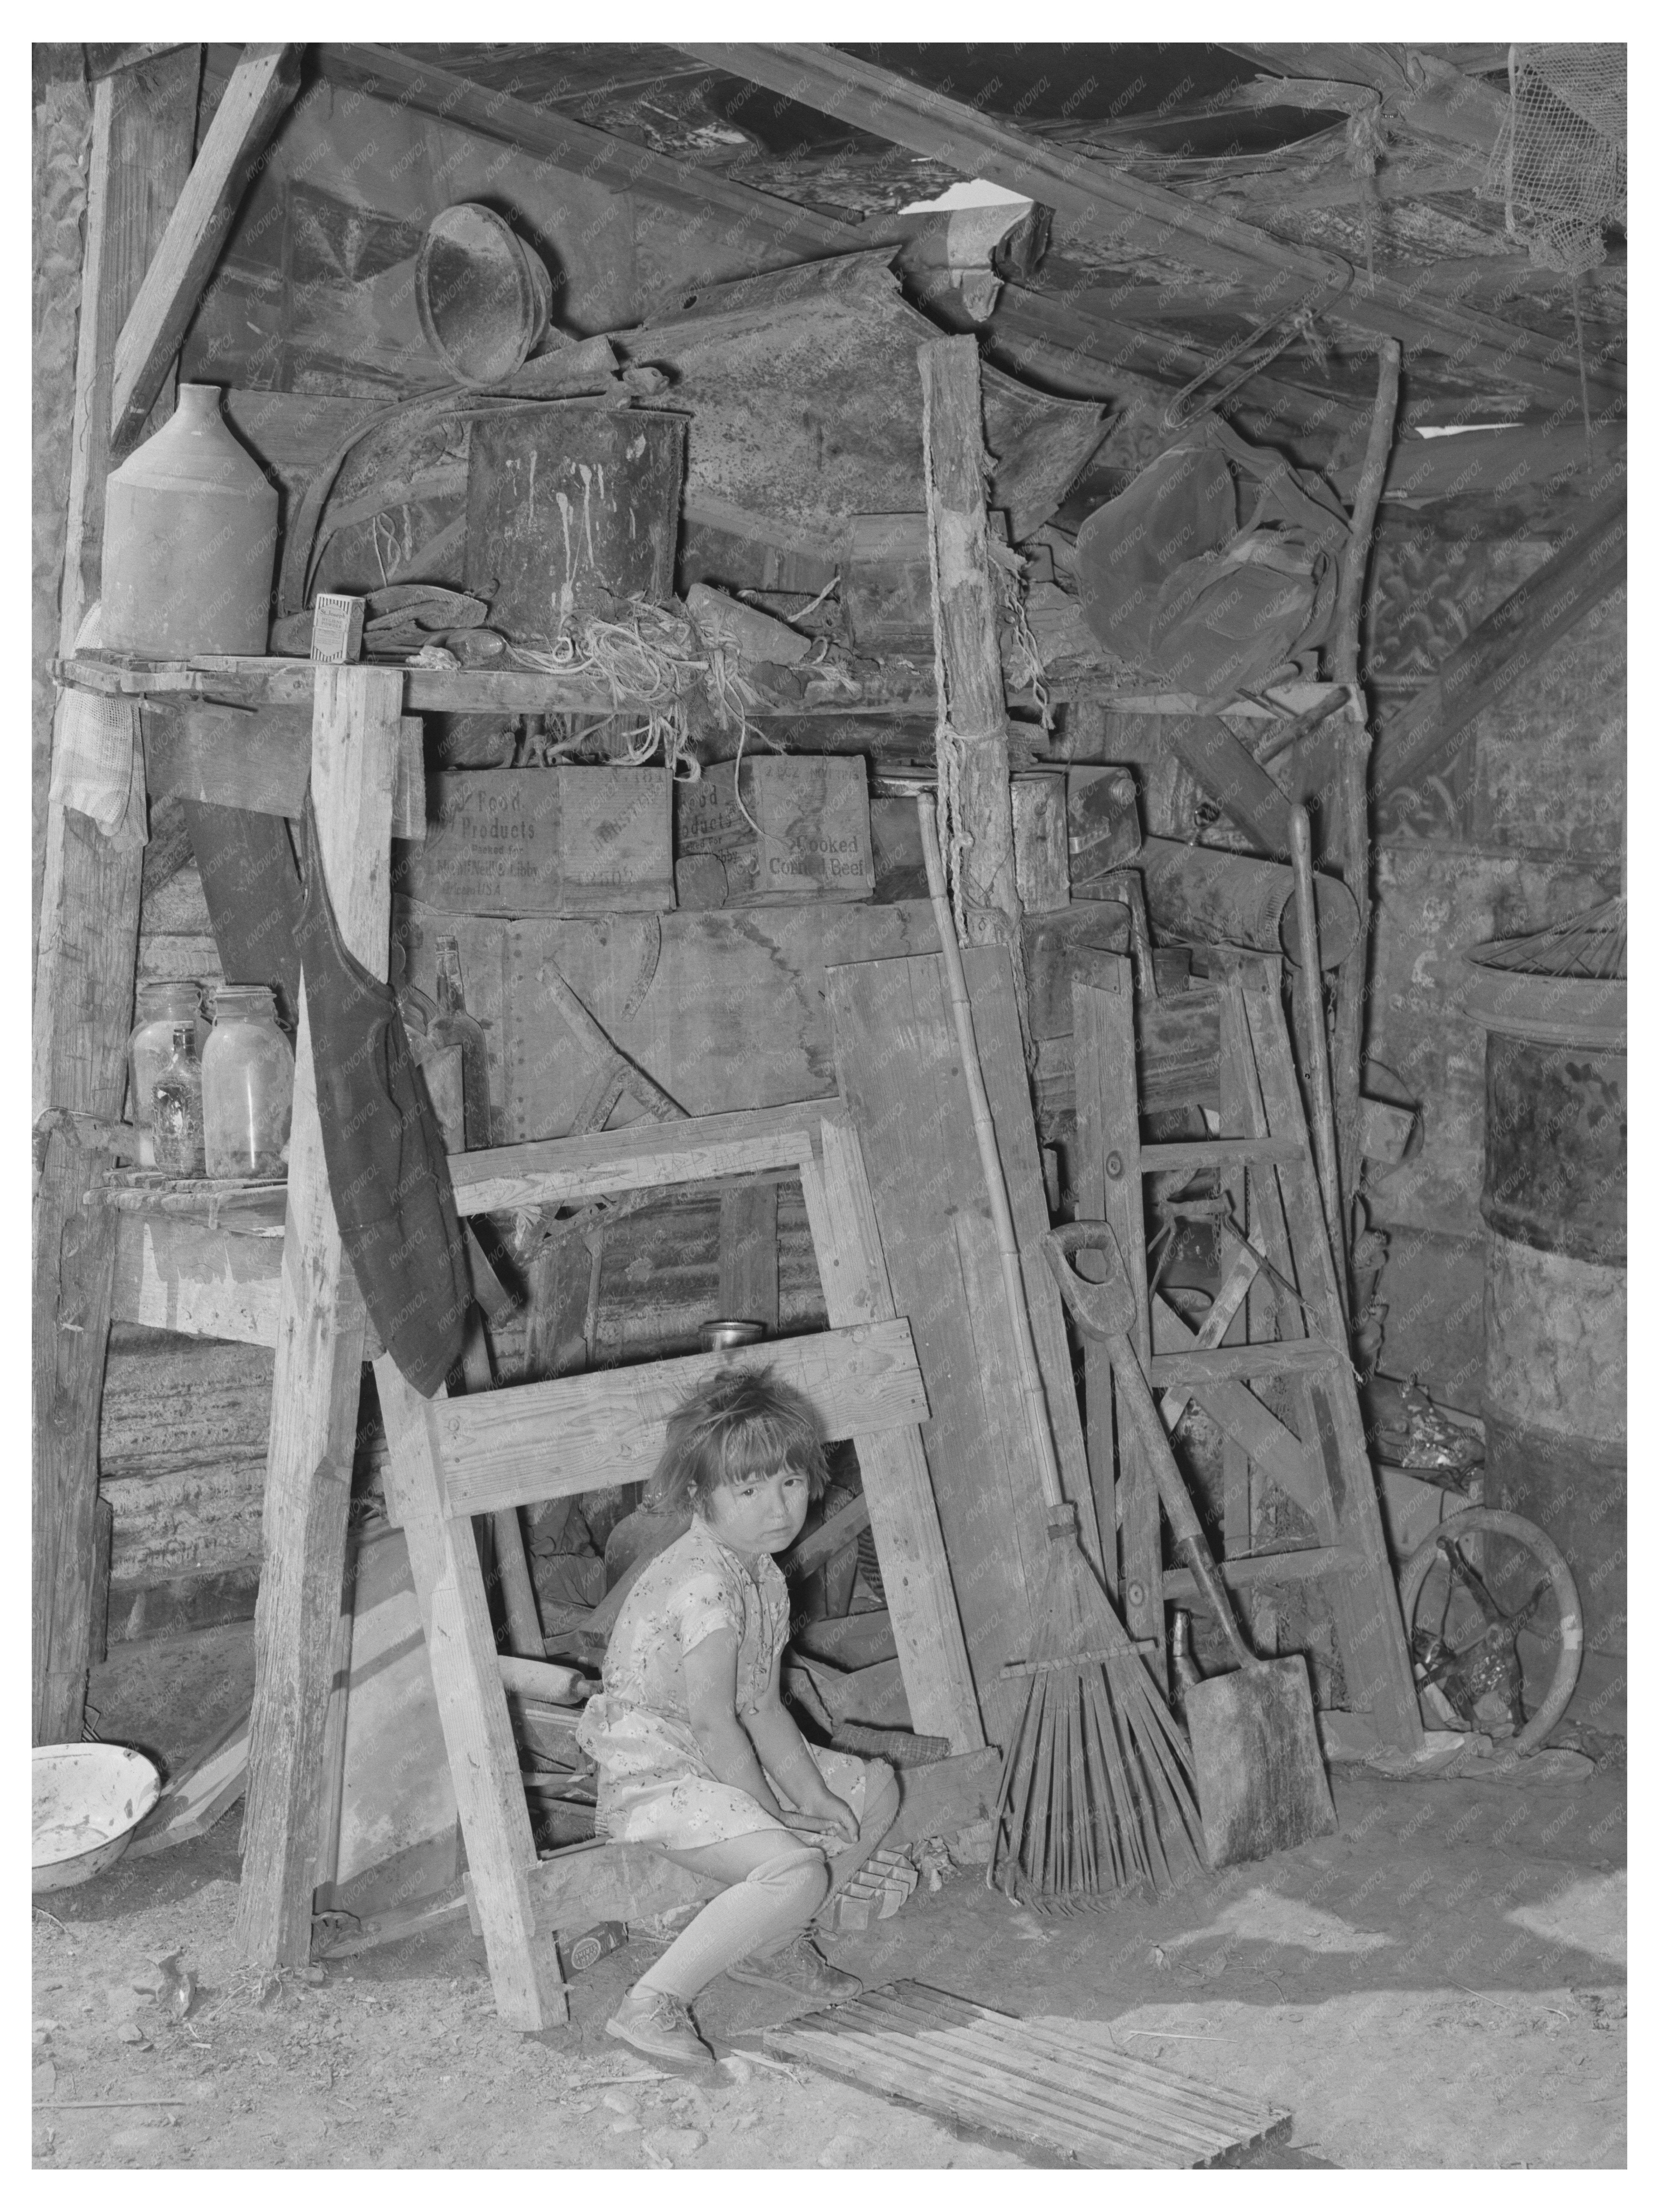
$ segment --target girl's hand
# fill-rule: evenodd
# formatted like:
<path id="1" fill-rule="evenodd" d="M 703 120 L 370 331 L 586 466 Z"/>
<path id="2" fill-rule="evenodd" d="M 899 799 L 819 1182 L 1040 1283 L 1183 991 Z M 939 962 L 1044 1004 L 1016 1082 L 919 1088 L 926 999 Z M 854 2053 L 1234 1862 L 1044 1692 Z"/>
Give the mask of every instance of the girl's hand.
<path id="1" fill-rule="evenodd" d="M 782 1814 L 785 1825 L 796 1833 L 811 1834 L 850 1844 L 858 1842 L 859 1821 L 850 1805 L 827 1791 L 817 1805 L 795 1813 Z"/>

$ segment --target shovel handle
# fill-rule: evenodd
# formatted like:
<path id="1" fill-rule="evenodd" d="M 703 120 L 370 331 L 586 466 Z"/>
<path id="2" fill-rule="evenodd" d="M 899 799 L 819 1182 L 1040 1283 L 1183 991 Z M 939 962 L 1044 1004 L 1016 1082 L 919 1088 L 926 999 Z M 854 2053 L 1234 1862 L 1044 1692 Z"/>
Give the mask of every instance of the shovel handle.
<path id="1" fill-rule="evenodd" d="M 1243 1668 L 1257 1663 L 1239 1630 L 1235 1613 L 1187 1491 L 1133 1346 L 1126 1337 L 1114 1337 L 1110 1353 L 1119 1409 L 1126 1416 L 1142 1455 L 1152 1472 L 1178 1551 L 1188 1565 L 1207 1605 L 1218 1620 L 1235 1657 Z"/>

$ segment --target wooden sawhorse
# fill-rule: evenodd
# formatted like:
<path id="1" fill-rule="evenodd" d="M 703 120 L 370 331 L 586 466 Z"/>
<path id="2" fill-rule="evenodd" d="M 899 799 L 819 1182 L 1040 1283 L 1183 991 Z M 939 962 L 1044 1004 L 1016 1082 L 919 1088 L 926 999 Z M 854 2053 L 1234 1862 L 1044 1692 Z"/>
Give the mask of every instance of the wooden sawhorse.
<path id="1" fill-rule="evenodd" d="M 606 1193 L 793 1167 L 799 1172 L 832 1328 L 817 1334 L 775 1340 L 757 1351 L 679 1358 L 453 1398 L 421 1399 L 385 1355 L 374 1365 L 389 1445 L 387 1507 L 404 1531 L 499 2014 L 508 2025 L 533 2033 L 568 2018 L 553 1933 L 580 1867 L 564 1853 L 542 1868 L 533 1841 L 472 1517 L 648 1476 L 659 1454 L 667 1417 L 685 1392 L 733 1360 L 762 1359 L 807 1397 L 829 1441 L 850 1438 L 857 1448 L 913 1721 L 919 1731 L 947 1736 L 955 1753 L 981 1748 L 984 1740 L 918 1428 L 929 1411 L 908 1322 L 894 1315 L 859 1146 L 832 1101 L 658 1124 L 461 1157 L 452 1163 L 463 1212 L 568 1203 Z M 592 1875 L 626 1875 L 623 1853 L 614 1867 L 586 1869 L 581 1910 L 594 1918 Z"/>

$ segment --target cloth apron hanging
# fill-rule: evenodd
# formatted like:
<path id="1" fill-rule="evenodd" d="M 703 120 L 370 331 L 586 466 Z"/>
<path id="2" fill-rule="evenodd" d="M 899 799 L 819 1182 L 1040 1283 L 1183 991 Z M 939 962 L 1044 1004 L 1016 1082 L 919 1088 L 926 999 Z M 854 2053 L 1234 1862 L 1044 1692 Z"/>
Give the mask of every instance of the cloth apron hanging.
<path id="1" fill-rule="evenodd" d="M 300 945 L 324 1152 L 340 1237 L 379 1340 L 414 1389 L 430 1398 L 460 1360 L 471 1288 L 442 1134 L 416 1071 L 394 993 L 356 960 L 342 939 L 325 884 L 310 791 L 304 805 L 307 862 Z"/>

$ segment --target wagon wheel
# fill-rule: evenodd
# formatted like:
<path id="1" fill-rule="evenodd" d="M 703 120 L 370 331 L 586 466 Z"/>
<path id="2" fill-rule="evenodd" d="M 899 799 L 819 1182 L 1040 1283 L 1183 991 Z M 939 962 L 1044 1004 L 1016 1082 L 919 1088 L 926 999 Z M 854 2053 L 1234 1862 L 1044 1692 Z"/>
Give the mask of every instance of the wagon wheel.
<path id="1" fill-rule="evenodd" d="M 1497 1692 L 1505 1699 L 1514 1734 L 1507 1747 L 1522 1757 L 1539 1749 L 1564 1713 L 1577 1684 L 1583 1656 L 1583 1624 L 1576 1584 L 1564 1556 L 1540 1528 L 1524 1517 L 1493 1509 L 1476 1508 L 1449 1516 L 1408 1559 L 1400 1583 L 1401 1607 L 1419 1680 L 1434 1683 L 1472 1727 L 1480 1699 Z M 1554 1676 L 1542 1702 L 1530 1716 L 1524 1710 L 1518 1639 L 1524 1632 L 1556 1643 Z M 1476 1534 L 1501 1540 L 1501 1548 L 1479 1572 L 1464 1551 L 1465 1541 Z"/>

